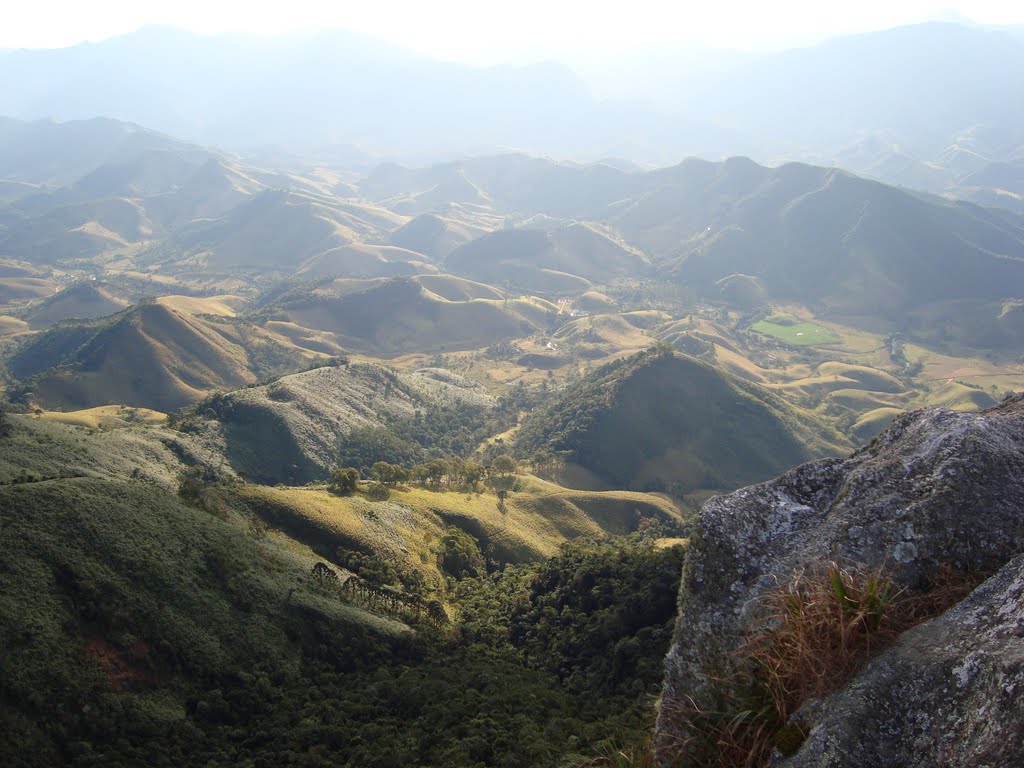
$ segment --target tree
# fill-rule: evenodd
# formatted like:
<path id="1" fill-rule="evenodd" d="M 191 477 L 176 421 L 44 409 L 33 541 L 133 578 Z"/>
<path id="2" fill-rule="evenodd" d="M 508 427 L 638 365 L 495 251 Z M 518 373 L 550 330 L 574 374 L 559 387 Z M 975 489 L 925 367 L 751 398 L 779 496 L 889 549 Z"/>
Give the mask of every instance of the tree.
<path id="1" fill-rule="evenodd" d="M 495 458 L 492 463 L 492 469 L 496 472 L 502 475 L 507 475 L 515 472 L 517 465 L 514 459 L 513 459 L 505 453 Z"/>
<path id="2" fill-rule="evenodd" d="M 371 471 L 371 477 L 378 482 L 384 485 L 393 486 L 398 483 L 409 479 L 410 471 L 401 466 L 382 461 L 373 464 Z"/>
<path id="3" fill-rule="evenodd" d="M 359 471 L 353 467 L 348 467 L 344 468 L 337 468 L 331 473 L 329 487 L 332 492 L 341 495 L 349 495 L 353 493 L 357 490 L 360 477 Z"/>
<path id="4" fill-rule="evenodd" d="M 486 471 L 483 465 L 471 460 L 468 460 L 462 463 L 462 478 L 466 485 L 473 488 L 484 476 Z"/>

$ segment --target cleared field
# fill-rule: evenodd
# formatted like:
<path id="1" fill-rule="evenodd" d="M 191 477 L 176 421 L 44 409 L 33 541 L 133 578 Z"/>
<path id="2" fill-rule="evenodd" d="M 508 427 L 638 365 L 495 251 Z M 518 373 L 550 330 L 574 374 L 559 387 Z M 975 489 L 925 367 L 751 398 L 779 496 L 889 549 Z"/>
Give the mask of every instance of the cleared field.
<path id="1" fill-rule="evenodd" d="M 781 324 L 767 320 L 763 320 L 751 326 L 752 330 L 778 339 L 788 344 L 799 346 L 808 346 L 841 344 L 843 340 L 839 335 L 830 329 L 820 324 L 807 322 L 799 322 L 791 324 Z"/>

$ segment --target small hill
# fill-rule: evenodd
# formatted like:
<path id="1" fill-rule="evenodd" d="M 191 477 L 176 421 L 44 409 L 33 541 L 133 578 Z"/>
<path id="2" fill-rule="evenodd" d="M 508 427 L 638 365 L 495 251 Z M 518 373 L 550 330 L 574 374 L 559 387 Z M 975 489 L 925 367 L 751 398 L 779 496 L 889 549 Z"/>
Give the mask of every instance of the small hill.
<path id="1" fill-rule="evenodd" d="M 603 367 L 557 394 L 551 401 L 527 416 L 516 438 L 516 451 L 526 457 L 546 447 L 564 455 L 569 463 L 567 478 L 575 466 L 585 471 L 583 478 L 599 487 L 670 488 L 686 494 L 733 488 L 770 477 L 779 468 L 786 468 L 812 457 L 835 453 L 848 444 L 837 432 L 796 410 L 757 385 L 741 380 L 692 358 L 657 347 Z"/>
<path id="2" fill-rule="evenodd" d="M 420 285 L 408 278 L 399 278 L 381 283 L 372 283 L 364 290 L 332 294 L 330 284 L 312 292 L 284 298 L 269 310 L 300 326 L 333 333 L 346 348 L 378 355 L 396 355 L 406 353 L 480 348 L 500 340 L 523 337 L 537 330 L 543 321 L 544 310 L 525 300 L 505 302 L 496 300 L 447 301 L 425 291 Z"/>
<path id="3" fill-rule="evenodd" d="M 24 121 L 0 117 L 0 177 L 56 187 L 69 185 L 103 165 L 129 162 L 148 151 L 204 154 L 196 147 L 131 123 L 105 118 L 60 122 L 52 120 Z"/>
<path id="4" fill-rule="evenodd" d="M 414 373 L 397 373 L 376 364 L 352 362 L 344 365 L 320 368 L 280 378 L 269 385 L 245 388 L 201 402 L 195 409 L 197 419 L 216 419 L 223 431 L 229 465 L 257 482 L 299 484 L 325 478 L 341 459 L 339 447 L 353 430 L 388 430 L 398 422 L 444 407 L 456 407 L 477 420 L 494 407 L 494 402 L 479 386 L 448 372 L 429 369 Z M 444 431 L 453 425 L 436 425 Z"/>
<path id="5" fill-rule="evenodd" d="M 593 225 L 573 222 L 549 231 L 534 229 L 500 230 L 481 237 L 453 251 L 445 261 L 445 268 L 452 273 L 495 284 L 509 283 L 525 291 L 559 293 L 588 288 L 593 283 L 604 284 L 625 276 L 640 277 L 647 273 L 649 265 L 647 258 L 637 251 L 617 241 Z"/>
<path id="6" fill-rule="evenodd" d="M 296 271 L 296 276 L 305 279 L 338 276 L 365 278 L 388 277 L 413 274 L 423 271 L 436 271 L 436 267 L 432 265 L 424 254 L 398 247 L 367 244 L 363 243 L 354 243 L 349 245 L 337 247 L 317 255 L 303 263 Z"/>
<path id="7" fill-rule="evenodd" d="M 234 269 L 292 271 L 308 259 L 336 248 L 365 238 L 381 236 L 383 230 L 379 224 L 332 205 L 331 200 L 309 194 L 279 190 L 268 190 L 252 196 L 218 219 L 194 222 L 178 231 L 165 242 L 143 254 L 139 259 L 148 264 L 177 263 L 203 267 L 213 271 Z"/>
<path id="8" fill-rule="evenodd" d="M 266 185 L 256 178 L 251 171 L 247 172 L 237 165 L 220 158 L 211 158 L 198 167 L 192 166 L 191 173 L 178 184 L 158 189 L 146 201 L 147 211 L 167 229 L 184 224 L 195 219 L 219 217 L 266 189 Z"/>
<path id="9" fill-rule="evenodd" d="M 560 218 L 594 217 L 612 204 L 629 197 L 644 186 L 643 174 L 628 173 L 603 163 L 580 164 L 515 153 L 507 153 L 438 164 L 426 168 L 410 169 L 390 163 L 379 166 L 360 185 L 360 192 L 369 199 L 393 201 L 400 205 L 421 199 L 432 202 L 438 201 L 437 191 L 443 191 L 449 196 L 447 202 L 472 203 L 485 202 L 500 212 L 529 216 L 538 213 Z"/>
<path id="10" fill-rule="evenodd" d="M 197 399 L 213 389 L 228 389 L 252 383 L 262 377 L 304 364 L 312 355 L 285 344 L 258 327 L 229 318 L 201 317 L 183 314 L 163 304 L 142 304 L 101 320 L 62 323 L 26 342 L 8 360 L 8 370 L 31 389 L 31 399 L 49 408 L 76 409 L 108 404 L 123 404 L 167 412 Z"/>
<path id="11" fill-rule="evenodd" d="M 71 319 L 91 319 L 108 316 L 125 309 L 131 302 L 112 286 L 94 281 L 83 281 L 70 286 L 34 305 L 23 315 L 33 328 L 45 328 L 55 323 Z"/>
<path id="12" fill-rule="evenodd" d="M 517 488 L 500 510 L 493 494 L 467 494 L 401 487 L 393 490 L 387 502 L 375 503 L 358 496 L 339 497 L 319 488 L 276 488 L 251 484 L 232 489 L 232 495 L 262 520 L 330 557 L 339 549 L 369 552 L 404 569 L 421 572 L 427 583 L 443 582 L 440 551 L 446 528 L 452 525 L 470 534 L 500 562 L 525 564 L 556 555 L 560 546 L 583 536 L 600 539 L 635 531 L 640 520 L 681 523 L 680 511 L 666 498 L 652 494 L 621 491 L 590 492 L 569 490 L 529 476 L 518 476 Z"/>
<path id="13" fill-rule="evenodd" d="M 144 208 L 139 202 L 124 198 L 96 198 L 57 207 L 35 217 L 24 220 L 0 235 L 0 253 L 35 264 L 72 263 L 78 259 L 87 259 L 150 240 L 155 234 L 153 224 Z"/>
<path id="14" fill-rule="evenodd" d="M 587 312 L 594 313 L 599 313 L 614 312 L 616 308 L 615 302 L 609 296 L 597 291 L 589 291 L 582 294 L 578 299 L 574 301 L 574 307 Z"/>
<path id="15" fill-rule="evenodd" d="M 103 164 L 82 177 L 69 187 L 64 194 L 78 198 L 97 198 L 114 197 L 137 198 L 165 194 L 179 187 L 194 175 L 201 160 L 196 155 L 172 150 L 161 149 L 145 151 L 129 159 Z M 216 159 L 209 162 L 217 163 Z"/>
<path id="16" fill-rule="evenodd" d="M 50 279 L 35 277 L 0 277 L 0 305 L 6 305 L 24 303 L 33 299 L 37 299 L 51 295 L 58 290 L 59 284 Z"/>
<path id="17" fill-rule="evenodd" d="M 467 301 L 475 299 L 486 299 L 495 300 L 504 298 L 504 294 L 495 287 L 485 284 L 450 275 L 439 274 L 437 275 L 418 275 L 414 277 L 415 282 L 434 294 L 450 301 Z"/>
<path id="18" fill-rule="evenodd" d="M 392 245 L 423 254 L 436 261 L 442 261 L 456 248 L 485 233 L 484 231 L 456 221 L 433 214 L 422 214 L 404 224 L 389 235 L 388 242 Z"/>
<path id="19" fill-rule="evenodd" d="M 227 317 L 234 317 L 246 305 L 248 300 L 244 297 L 230 294 L 209 296 L 202 297 L 170 294 L 157 297 L 156 302 L 170 307 L 179 313 L 188 314 L 215 315 Z"/>

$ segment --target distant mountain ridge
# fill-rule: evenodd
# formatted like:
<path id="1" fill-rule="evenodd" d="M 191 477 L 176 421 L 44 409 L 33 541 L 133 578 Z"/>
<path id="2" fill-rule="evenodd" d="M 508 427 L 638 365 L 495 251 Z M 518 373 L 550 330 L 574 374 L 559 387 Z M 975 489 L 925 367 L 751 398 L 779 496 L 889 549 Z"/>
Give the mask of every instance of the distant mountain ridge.
<path id="1" fill-rule="evenodd" d="M 62 49 L 10 51 L 0 58 L 0 115 L 70 119 L 106 115 L 235 150 L 276 147 L 276 155 L 333 157 L 363 165 L 371 155 L 420 161 L 516 149 L 587 160 L 610 156 L 662 164 L 684 155 L 718 158 L 745 153 L 763 162 L 794 160 L 840 165 L 887 182 L 968 195 L 972 188 L 958 184 L 964 173 L 948 151 L 973 153 L 982 164 L 1019 160 L 1024 140 L 1024 40 L 1016 28 L 992 28 L 949 22 L 932 22 L 831 39 L 814 46 L 758 55 L 666 50 L 629 70 L 636 87 L 624 101 L 595 99 L 581 79 L 562 63 L 483 68 L 447 63 L 352 33 L 334 30 L 262 40 L 240 36 L 201 37 L 168 27 L 149 27 L 109 40 Z M 851 147 L 879 138 L 884 145 L 852 157 Z M 1017 207 L 1016 198 L 990 199 Z"/>

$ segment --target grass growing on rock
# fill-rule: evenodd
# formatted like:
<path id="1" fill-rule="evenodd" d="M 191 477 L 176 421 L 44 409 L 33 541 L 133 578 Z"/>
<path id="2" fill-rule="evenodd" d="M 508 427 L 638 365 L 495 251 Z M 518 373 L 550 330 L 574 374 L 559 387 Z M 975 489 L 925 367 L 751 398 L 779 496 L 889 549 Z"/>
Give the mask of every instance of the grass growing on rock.
<path id="1" fill-rule="evenodd" d="M 689 735 L 683 743 L 675 745 L 671 758 L 689 765 L 719 768 L 760 768 L 768 764 L 774 751 L 795 754 L 808 734 L 808 728 L 798 718 L 800 707 L 807 701 L 826 697 L 842 688 L 869 660 L 898 639 L 903 632 L 946 611 L 966 596 L 980 580 L 977 575 L 946 569 L 922 590 L 911 591 L 896 583 L 885 566 L 873 569 L 848 568 L 833 563 L 801 575 L 765 594 L 759 614 L 747 628 L 747 637 L 736 653 L 735 669 L 715 681 L 719 702 L 716 711 L 701 710 L 694 704 L 678 704 L 673 716 L 680 719 Z"/>

